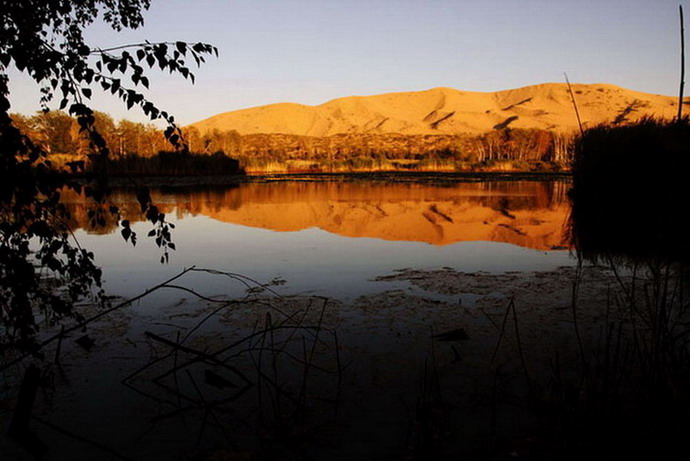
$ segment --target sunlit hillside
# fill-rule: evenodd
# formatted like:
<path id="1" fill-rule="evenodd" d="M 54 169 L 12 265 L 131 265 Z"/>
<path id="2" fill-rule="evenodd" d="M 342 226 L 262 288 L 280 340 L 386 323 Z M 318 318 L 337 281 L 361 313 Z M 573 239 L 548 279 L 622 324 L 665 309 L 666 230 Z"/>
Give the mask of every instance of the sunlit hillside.
<path id="1" fill-rule="evenodd" d="M 335 99 L 317 106 L 311 106 L 292 103 L 281 103 L 222 113 L 193 124 L 202 134 L 217 129 L 221 131 L 235 130 L 241 134 L 276 133 L 320 137 L 346 133 L 364 133 L 379 134 L 394 133 L 416 135 L 437 134 L 477 134 L 506 127 L 527 129 L 532 128 L 561 132 L 568 132 L 577 129 L 577 120 L 568 88 L 565 83 L 545 83 L 516 89 L 486 93 L 462 91 L 450 88 L 436 88 L 424 91 L 392 93 L 370 96 L 354 96 Z M 646 115 L 672 119 L 677 113 L 677 98 L 634 91 L 608 84 L 574 84 L 572 87 L 583 124 L 589 126 L 605 122 L 619 124 L 635 120 Z"/>

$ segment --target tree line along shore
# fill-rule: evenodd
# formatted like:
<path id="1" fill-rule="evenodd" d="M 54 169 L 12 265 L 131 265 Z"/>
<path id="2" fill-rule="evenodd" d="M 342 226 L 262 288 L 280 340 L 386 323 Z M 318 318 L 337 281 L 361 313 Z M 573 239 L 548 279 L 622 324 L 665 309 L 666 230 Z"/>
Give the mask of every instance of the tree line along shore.
<path id="1" fill-rule="evenodd" d="M 216 129 L 202 134 L 195 126 L 182 129 L 188 148 L 187 152 L 171 152 L 162 130 L 152 125 L 123 120 L 116 122 L 107 114 L 95 111 L 95 127 L 104 138 L 110 150 L 109 168 L 113 175 L 154 176 L 202 175 L 250 173 L 382 171 L 562 171 L 568 169 L 572 159 L 570 146 L 574 135 L 539 129 L 522 129 L 500 128 L 481 134 L 464 134 L 412 135 L 389 133 L 349 133 L 321 137 L 283 134 L 241 134 L 234 130 L 224 131 Z M 86 160 L 93 149 L 73 117 L 61 111 L 52 111 L 28 117 L 17 114 L 12 115 L 14 124 L 48 152 L 52 166 L 63 167 L 70 162 Z"/>

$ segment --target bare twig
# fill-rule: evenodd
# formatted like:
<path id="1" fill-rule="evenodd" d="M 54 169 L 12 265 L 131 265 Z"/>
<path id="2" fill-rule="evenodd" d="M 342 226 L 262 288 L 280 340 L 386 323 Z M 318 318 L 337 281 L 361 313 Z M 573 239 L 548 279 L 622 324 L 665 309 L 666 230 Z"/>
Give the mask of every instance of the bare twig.
<path id="1" fill-rule="evenodd" d="M 336 358 L 337 374 L 337 390 L 335 400 L 335 410 L 336 418 L 339 414 L 340 404 L 340 399 L 342 391 L 342 381 L 343 377 L 342 372 L 343 368 L 341 364 L 340 350 L 338 340 L 337 331 L 334 330 L 333 333 Z"/>
<path id="2" fill-rule="evenodd" d="M 249 289 L 256 287 L 259 287 L 265 289 L 272 294 L 279 297 L 280 295 L 265 284 L 263 284 L 252 278 L 241 274 L 217 270 L 213 269 L 199 268 L 192 269 L 196 272 L 204 272 L 215 275 L 222 275 L 232 279 L 238 281 L 243 284 Z"/>
<path id="3" fill-rule="evenodd" d="M 166 283 L 165 288 L 169 288 L 187 292 L 193 295 L 202 300 L 214 303 L 227 303 L 229 300 L 221 299 L 214 299 L 203 295 L 190 288 L 184 286 L 167 284 Z"/>
<path id="4" fill-rule="evenodd" d="M 172 348 L 197 356 L 203 361 L 207 361 L 230 369 L 240 377 L 248 384 L 251 382 L 246 376 L 234 367 L 225 364 L 215 356 L 177 343 L 157 335 L 146 330 L 145 335 L 149 338 L 167 345 Z M 172 369 L 175 370 L 177 366 Z"/>
<path id="5" fill-rule="evenodd" d="M 589 375 L 589 364 L 584 349 L 584 344 L 580 332 L 578 318 L 577 316 L 579 287 L 582 279 L 582 259 L 578 257 L 578 263 L 577 265 L 575 279 L 573 283 L 571 302 L 571 306 L 574 330 L 579 350 L 581 360 L 584 368 L 587 375 Z"/>
<path id="6" fill-rule="evenodd" d="M 516 336 L 517 345 L 522 367 L 530 389 L 532 396 L 534 396 L 534 392 L 531 379 L 526 365 L 524 354 L 522 347 L 518 321 L 514 299 L 512 297 L 508 308 L 510 309 L 512 308 L 514 324 Z"/>
<path id="7" fill-rule="evenodd" d="M 59 365 L 60 363 L 60 358 L 61 350 L 62 340 L 64 337 L 64 333 L 65 329 L 63 324 L 61 330 L 61 332 L 58 339 L 58 343 L 56 348 L 54 362 Z"/>
<path id="8" fill-rule="evenodd" d="M 257 331 L 230 344 L 220 349 L 210 353 L 204 354 L 209 356 L 216 357 L 235 348 L 239 345 L 262 336 L 270 332 L 270 330 L 295 329 L 295 326 L 274 326 L 273 328 Z M 205 357 L 197 356 L 172 369 L 167 371 L 157 378 L 162 378 L 166 376 L 190 365 L 204 360 Z M 300 328 L 307 331 L 310 330 L 315 330 L 319 328 L 318 326 L 304 326 Z M 148 365 L 143 367 L 141 371 L 149 366 Z M 227 360 L 223 360 L 222 362 L 224 365 Z"/>
<path id="9" fill-rule="evenodd" d="M 684 79 L 685 75 L 685 52 L 684 29 L 683 9 L 682 5 L 679 5 L 680 27 L 681 56 L 681 66 L 680 85 L 679 96 L 678 111 L 677 120 L 679 124 L 681 122 L 683 102 L 684 87 L 685 81 Z"/>
<path id="10" fill-rule="evenodd" d="M 176 371 L 173 375 L 173 380 L 175 385 L 178 407 L 181 403 L 179 396 L 180 394 L 177 374 Z M 173 361 L 173 366 L 175 369 L 177 365 L 178 353 L 178 348 L 174 348 Z M 176 343 L 180 345 L 180 333 L 181 332 L 177 331 L 176 336 Z"/>
<path id="11" fill-rule="evenodd" d="M 128 461 L 131 459 L 98 442 L 89 439 L 85 437 L 67 430 L 52 423 L 36 416 L 32 416 L 32 420 L 34 420 L 53 430 L 78 441 L 96 448 L 118 459 Z"/>
<path id="12" fill-rule="evenodd" d="M 69 328 L 62 330 L 57 334 L 41 342 L 34 351 L 23 354 L 14 360 L 0 366 L 0 372 L 20 362 L 52 342 L 73 331 L 80 329 L 94 321 L 116 310 L 129 305 L 138 300 L 143 298 L 156 291 L 166 286 L 171 282 L 181 277 L 190 271 L 194 270 L 195 266 L 189 268 L 185 268 L 182 272 L 134 297 L 129 299 L 98 313 L 91 317 Z"/>
<path id="13" fill-rule="evenodd" d="M 568 78 L 567 73 L 564 72 L 565 77 L 566 81 L 571 97 L 571 98 L 577 119 L 579 128 L 581 135 L 584 135 L 584 131 L 582 125 L 580 116 L 578 108 L 572 88 Z"/>
<path id="14" fill-rule="evenodd" d="M 503 337 L 505 333 L 505 329 L 507 321 L 510 311 L 510 303 L 506 309 L 500 330 L 499 336 L 495 347 L 492 355 L 491 364 L 493 364 L 498 352 Z"/>

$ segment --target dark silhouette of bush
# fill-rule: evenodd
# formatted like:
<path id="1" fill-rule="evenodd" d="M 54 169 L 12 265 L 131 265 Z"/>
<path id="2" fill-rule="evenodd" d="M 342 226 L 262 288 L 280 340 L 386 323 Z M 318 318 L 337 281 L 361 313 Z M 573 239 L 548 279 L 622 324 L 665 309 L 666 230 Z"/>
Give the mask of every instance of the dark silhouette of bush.
<path id="1" fill-rule="evenodd" d="M 570 224 L 573 243 L 580 253 L 595 259 L 602 254 L 624 257 L 643 258 L 662 257 L 690 261 L 690 250 L 685 219 L 688 209 L 688 187 L 687 176 L 690 166 L 690 123 L 687 117 L 679 121 L 664 121 L 646 117 L 637 123 L 621 126 L 598 126 L 587 130 L 574 141 L 573 184 L 570 194 L 572 205 Z"/>
<path id="2" fill-rule="evenodd" d="M 224 152 L 220 151 L 210 154 L 199 154 L 186 151 L 162 151 L 152 157 L 144 157 L 132 154 L 108 160 L 107 171 L 110 176 L 144 177 L 167 176 L 202 176 L 235 175 L 243 173 L 238 160 L 228 157 Z"/>

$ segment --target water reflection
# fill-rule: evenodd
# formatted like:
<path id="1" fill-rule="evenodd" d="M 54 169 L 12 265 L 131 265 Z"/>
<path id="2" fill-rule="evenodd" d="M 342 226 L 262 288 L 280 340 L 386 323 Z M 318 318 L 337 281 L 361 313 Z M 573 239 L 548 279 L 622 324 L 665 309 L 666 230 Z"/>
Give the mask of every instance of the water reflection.
<path id="1" fill-rule="evenodd" d="M 613 260 L 627 264 L 644 263 L 682 262 L 687 265 L 690 261 L 690 247 L 687 242 L 685 221 L 683 212 L 685 205 L 681 191 L 685 184 L 672 180 L 645 187 L 650 182 L 642 178 L 625 177 L 610 181 L 581 174 L 575 178 L 570 195 L 572 210 L 569 220 L 570 239 L 578 254 L 588 260 Z"/>
<path id="2" fill-rule="evenodd" d="M 343 237 L 366 237 L 394 241 L 422 242 L 437 245 L 445 245 L 466 241 L 487 241 L 508 243 L 528 248 L 547 250 L 566 247 L 568 242 L 565 224 L 569 209 L 566 193 L 569 184 L 562 181 L 537 182 L 533 181 L 462 183 L 435 185 L 415 183 L 391 183 L 364 181 L 346 182 L 281 182 L 244 184 L 236 187 L 171 188 L 154 190 L 152 195 L 158 206 L 166 213 L 174 213 L 179 220 L 194 216 L 206 216 L 218 221 L 250 227 L 286 232 L 317 228 Z M 74 225 L 90 232 L 109 233 L 115 230 L 112 221 L 103 229 L 89 228 L 85 203 L 73 196 L 70 201 Z M 112 197 L 120 206 L 125 218 L 134 221 L 142 219 L 133 192 L 119 189 Z"/>

